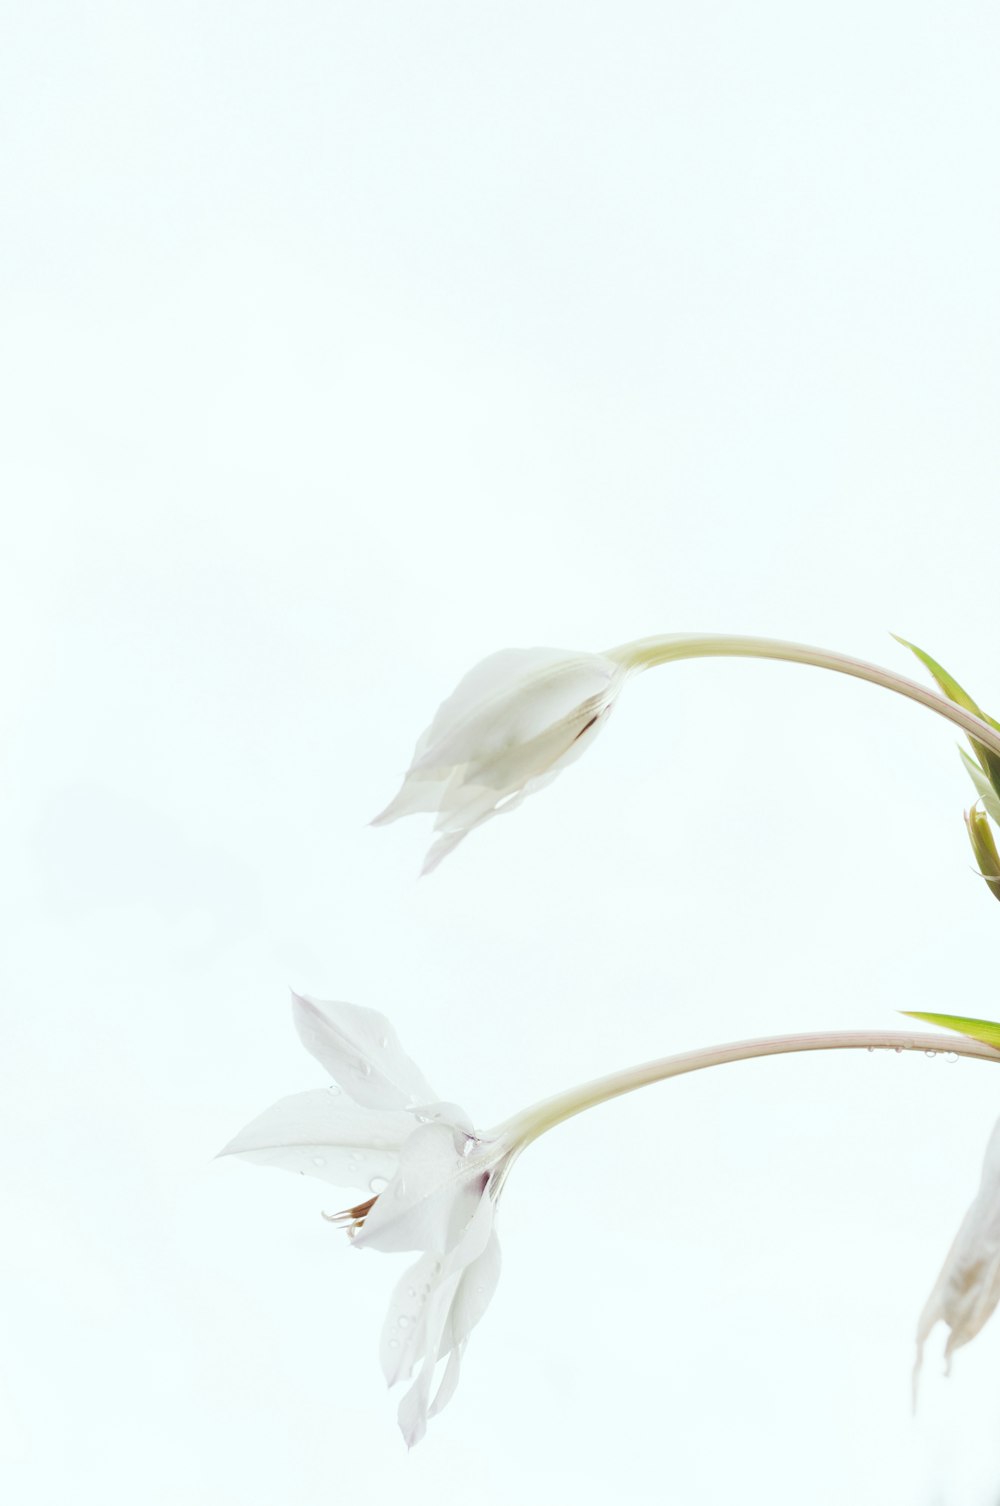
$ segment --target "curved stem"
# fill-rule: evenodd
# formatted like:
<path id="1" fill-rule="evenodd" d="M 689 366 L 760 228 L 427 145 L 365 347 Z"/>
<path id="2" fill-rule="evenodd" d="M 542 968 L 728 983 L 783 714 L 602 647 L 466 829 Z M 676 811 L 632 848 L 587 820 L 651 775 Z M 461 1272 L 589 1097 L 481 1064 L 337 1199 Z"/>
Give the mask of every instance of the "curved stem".
<path id="1" fill-rule="evenodd" d="M 933 1054 L 949 1052 L 959 1056 L 1000 1063 L 1000 1050 L 962 1036 L 890 1031 L 839 1031 L 763 1037 L 700 1049 L 655 1060 L 605 1076 L 547 1099 L 515 1115 L 492 1132 L 490 1137 L 503 1135 L 526 1145 L 561 1122 L 613 1098 L 669 1078 L 733 1062 L 792 1053 L 847 1049 L 921 1051 Z"/>
<path id="2" fill-rule="evenodd" d="M 720 635 L 677 634 L 639 640 L 608 651 L 607 655 L 634 671 L 641 671 L 663 663 L 700 657 L 749 657 L 807 664 L 866 680 L 914 700 L 949 720 L 1000 756 L 1000 733 L 978 716 L 910 678 L 860 659 L 811 646 L 759 637 Z"/>

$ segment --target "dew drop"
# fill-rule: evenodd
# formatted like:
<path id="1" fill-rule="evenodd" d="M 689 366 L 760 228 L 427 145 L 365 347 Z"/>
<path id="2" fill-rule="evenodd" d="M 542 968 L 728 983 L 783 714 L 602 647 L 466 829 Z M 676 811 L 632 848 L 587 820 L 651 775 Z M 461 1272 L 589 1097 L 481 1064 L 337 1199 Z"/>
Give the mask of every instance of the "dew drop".
<path id="1" fill-rule="evenodd" d="M 326 1161 L 324 1157 L 318 1156 L 314 1156 L 312 1159 L 313 1166 L 320 1168 L 326 1166 Z"/>
<path id="2" fill-rule="evenodd" d="M 902 1053 L 903 1047 L 898 1045 L 893 1048 L 896 1055 Z"/>
<path id="3" fill-rule="evenodd" d="M 875 1049 L 874 1045 L 869 1045 L 866 1049 L 869 1054 L 874 1053 Z"/>
<path id="4" fill-rule="evenodd" d="M 408 1326 L 410 1321 L 408 1317 L 404 1315 L 400 1315 L 398 1319 L 398 1326 L 402 1328 Z"/>
<path id="5" fill-rule="evenodd" d="M 389 1347 L 395 1348 L 399 1348 L 399 1341 L 396 1339 L 389 1339 Z"/>
<path id="6" fill-rule="evenodd" d="M 416 1298 L 417 1293 L 416 1288 L 411 1286 L 407 1290 L 407 1295 L 412 1299 Z"/>
<path id="7" fill-rule="evenodd" d="M 386 1048 L 388 1046 L 389 1042 L 388 1036 L 386 1034 L 382 1034 L 379 1038 L 379 1043 L 382 1048 Z"/>
<path id="8" fill-rule="evenodd" d="M 341 1093 L 341 1089 L 339 1085 L 335 1083 L 331 1083 L 328 1088 L 329 1094 L 338 1095 Z"/>
<path id="9" fill-rule="evenodd" d="M 958 1062 L 959 1058 L 957 1053 L 950 1051 L 945 1054 L 945 1061 L 950 1064 L 954 1064 Z"/>
<path id="10" fill-rule="evenodd" d="M 478 1284 L 476 1287 L 476 1291 L 477 1295 L 481 1295 L 484 1293 L 485 1289 L 484 1285 Z"/>
<path id="11" fill-rule="evenodd" d="M 387 1185 L 387 1181 L 384 1177 L 376 1176 L 371 1179 L 369 1183 L 369 1187 L 372 1192 L 377 1195 L 383 1191 Z"/>
<path id="12" fill-rule="evenodd" d="M 937 1054 L 936 1050 L 929 1049 L 924 1052 L 925 1057 L 931 1059 L 935 1058 Z"/>
<path id="13" fill-rule="evenodd" d="M 353 1150 L 350 1154 L 351 1161 L 358 1162 L 364 1159 L 364 1153 L 358 1150 Z"/>

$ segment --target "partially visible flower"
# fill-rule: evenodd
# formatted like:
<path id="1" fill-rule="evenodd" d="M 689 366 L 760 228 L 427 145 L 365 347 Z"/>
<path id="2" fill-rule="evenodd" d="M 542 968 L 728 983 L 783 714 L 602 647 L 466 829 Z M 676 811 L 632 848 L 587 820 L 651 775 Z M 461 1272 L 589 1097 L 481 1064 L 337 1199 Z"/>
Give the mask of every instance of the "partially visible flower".
<path id="1" fill-rule="evenodd" d="M 985 1154 L 979 1191 L 966 1213 L 918 1323 L 914 1384 L 915 1397 L 925 1342 L 939 1320 L 944 1322 L 950 1330 L 945 1348 L 946 1371 L 950 1370 L 952 1353 L 976 1337 L 1000 1301 L 1000 1125 L 999 1121 L 991 1135 Z"/>
<path id="2" fill-rule="evenodd" d="M 606 720 L 629 671 L 624 664 L 606 655 L 539 648 L 501 651 L 472 668 L 441 707 L 418 742 L 400 792 L 372 824 L 377 826 L 416 812 L 436 813 L 436 837 L 422 869 L 427 874 L 472 830 L 495 815 L 515 809 L 527 795 L 543 787 L 582 752 Z"/>
<path id="3" fill-rule="evenodd" d="M 293 994 L 293 1017 L 301 1039 L 343 1090 L 343 1095 L 322 1088 L 285 1097 L 245 1127 L 220 1153 L 317 1177 L 371 1194 L 340 1213 L 326 1216 L 346 1230 L 355 1245 L 388 1252 L 422 1252 L 394 1289 L 380 1344 L 382 1369 L 390 1386 L 419 1372 L 398 1407 L 399 1424 L 409 1447 L 423 1438 L 428 1417 L 440 1411 L 454 1393 L 465 1343 L 492 1298 L 499 1276 L 500 1256 L 494 1225 L 495 1204 L 507 1171 L 525 1140 L 500 1131 L 492 1138 L 479 1138 L 462 1108 L 440 1100 L 400 1045 L 389 1021 L 376 1011 L 345 1003 L 324 1003 Z M 440 1360 L 448 1361 L 435 1391 L 435 1372 Z"/>

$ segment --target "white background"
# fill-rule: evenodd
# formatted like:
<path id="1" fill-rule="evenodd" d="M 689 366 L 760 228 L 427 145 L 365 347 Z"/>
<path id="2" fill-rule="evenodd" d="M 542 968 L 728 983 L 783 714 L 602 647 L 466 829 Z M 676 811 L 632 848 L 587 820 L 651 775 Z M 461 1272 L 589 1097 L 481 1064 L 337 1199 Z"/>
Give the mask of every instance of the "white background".
<path id="1" fill-rule="evenodd" d="M 605 734 L 550 790 L 469 838 L 432 878 L 417 882 L 427 822 L 370 831 L 438 702 L 476 659 L 510 644 L 597 648 L 658 631 L 731 630 L 801 638 L 910 669 L 890 630 L 921 642 L 997 710 L 999 20 L 988 3 L 340 3 L 36 3 L 5 8 L 0 72 L 3 191 L 2 899 L 3 1477 L 12 1502 L 223 1506 L 674 1502 L 681 1506 L 994 1506 L 1000 1496 L 1000 1320 L 941 1379 L 937 1333 L 915 1422 L 908 1387 L 916 1318 L 975 1185 L 1000 1086 L 988 1065 L 866 1054 L 746 1064 L 650 1089 L 564 1126 L 519 1161 L 500 1210 L 505 1271 L 451 1406 L 408 1458 L 377 1368 L 377 1331 L 402 1260 L 354 1250 L 318 1216 L 336 1192 L 212 1155 L 275 1097 L 325 1080 L 290 1028 L 287 986 L 383 1008 L 435 1085 L 485 1125 L 565 1085 L 671 1050 L 775 1030 L 892 1025 L 901 1006 L 997 1016 L 1000 910 L 972 872 L 960 811 L 972 796 L 945 722 L 871 687 L 795 666 L 717 661 L 662 669 L 629 686 Z"/>

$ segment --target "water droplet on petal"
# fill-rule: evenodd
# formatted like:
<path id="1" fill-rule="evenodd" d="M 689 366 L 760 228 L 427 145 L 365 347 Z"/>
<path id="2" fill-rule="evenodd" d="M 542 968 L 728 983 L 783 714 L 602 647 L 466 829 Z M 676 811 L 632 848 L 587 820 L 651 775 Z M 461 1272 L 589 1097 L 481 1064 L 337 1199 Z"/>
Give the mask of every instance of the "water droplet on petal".
<path id="1" fill-rule="evenodd" d="M 902 1054 L 903 1046 L 896 1045 L 894 1049 L 895 1054 Z"/>
<path id="2" fill-rule="evenodd" d="M 945 1060 L 950 1064 L 956 1063 L 959 1059 L 958 1054 L 952 1051 L 950 1051 L 945 1054 Z"/>
<path id="3" fill-rule="evenodd" d="M 929 1049 L 924 1052 L 925 1057 L 930 1059 L 935 1058 L 937 1054 L 936 1050 Z"/>
<path id="4" fill-rule="evenodd" d="M 328 1088 L 329 1092 L 334 1095 L 338 1095 L 341 1093 L 341 1089 L 339 1085 L 335 1083 L 331 1083 Z"/>
<path id="5" fill-rule="evenodd" d="M 412 1299 L 416 1297 L 417 1293 L 416 1288 L 411 1286 L 407 1290 L 407 1295 Z"/>
<path id="6" fill-rule="evenodd" d="M 399 1341 L 396 1339 L 389 1339 L 389 1347 L 395 1348 L 399 1348 Z"/>
<path id="7" fill-rule="evenodd" d="M 314 1156 L 312 1159 L 312 1163 L 314 1167 L 320 1168 L 326 1166 L 326 1161 L 324 1157 L 318 1156 Z"/>
<path id="8" fill-rule="evenodd" d="M 869 1054 L 874 1053 L 876 1048 L 872 1045 L 868 1045 L 866 1049 Z"/>
<path id="9" fill-rule="evenodd" d="M 382 1048 L 386 1048 L 389 1043 L 388 1037 L 385 1033 L 379 1036 L 379 1043 Z"/>
<path id="10" fill-rule="evenodd" d="M 384 1190 L 387 1185 L 387 1181 L 384 1177 L 376 1176 L 371 1179 L 369 1183 L 369 1188 L 374 1194 L 378 1195 Z"/>
<path id="11" fill-rule="evenodd" d="M 358 1162 L 364 1159 L 364 1153 L 358 1150 L 352 1150 L 350 1154 L 351 1161 Z"/>
<path id="12" fill-rule="evenodd" d="M 408 1326 L 410 1320 L 406 1315 L 401 1315 L 398 1319 L 398 1327 L 404 1327 Z"/>

